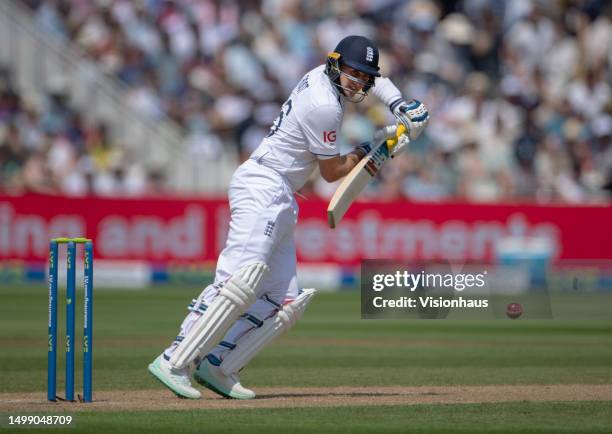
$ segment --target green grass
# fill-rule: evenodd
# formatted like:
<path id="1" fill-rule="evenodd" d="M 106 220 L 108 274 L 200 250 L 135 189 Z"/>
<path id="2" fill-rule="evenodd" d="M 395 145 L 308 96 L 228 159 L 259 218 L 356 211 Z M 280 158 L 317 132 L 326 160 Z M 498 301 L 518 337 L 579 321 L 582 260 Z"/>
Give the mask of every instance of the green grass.
<path id="1" fill-rule="evenodd" d="M 262 352 L 242 374 L 243 384 L 254 387 L 288 386 L 297 387 L 420 385 L 543 384 L 612 384 L 612 318 L 591 320 L 572 319 L 463 321 L 459 320 L 360 320 L 359 293 L 322 293 L 317 295 L 303 318 L 290 333 Z M 294 432 L 371 432 L 383 427 L 388 431 L 401 431 L 408 427 L 423 432 L 603 432 L 612 430 L 610 402 L 522 403 L 467 405 L 432 405 L 375 407 L 271 409 L 259 410 L 207 410 L 178 412 L 82 413 L 77 414 L 79 431 L 105 432 L 117 423 L 131 432 L 161 431 L 256 432 L 279 430 Z M 94 390 L 160 389 L 146 371 L 146 366 L 173 339 L 186 312 L 186 305 L 199 291 L 167 288 L 142 291 L 97 290 L 95 298 L 94 319 Z M 42 287 L 5 287 L 0 289 L 0 392 L 45 391 L 47 301 L 46 288 Z M 612 295 L 556 300 L 567 305 L 576 304 L 584 312 L 612 306 Z M 59 386 L 62 390 L 63 357 L 61 353 L 64 309 L 60 309 Z M 79 338 L 82 317 L 79 312 L 77 328 Z"/>
<path id="2" fill-rule="evenodd" d="M 545 403 L 514 403 L 362 407 L 305 408 L 266 409 L 262 410 L 191 410 L 178 412 L 158 411 L 95 413 L 73 413 L 75 428 L 81 433 L 107 433 L 118 429 L 122 432 L 139 433 L 164 432 L 221 433 L 310 433 L 314 432 L 330 434 L 337 433 L 404 432 L 433 434 L 450 432 L 465 433 L 603 433 L 612 431 L 612 415 L 609 404 L 600 402 L 549 402 Z M 28 432 L 21 428 L 18 432 Z"/>

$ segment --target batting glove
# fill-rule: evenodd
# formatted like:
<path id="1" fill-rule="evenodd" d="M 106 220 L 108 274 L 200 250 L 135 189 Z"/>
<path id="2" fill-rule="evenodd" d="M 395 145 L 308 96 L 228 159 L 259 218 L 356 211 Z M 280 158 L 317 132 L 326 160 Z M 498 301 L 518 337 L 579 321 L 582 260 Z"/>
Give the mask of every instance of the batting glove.
<path id="1" fill-rule="evenodd" d="M 390 125 L 379 129 L 374 133 L 374 135 L 373 139 L 374 143 L 378 143 L 383 140 L 391 139 L 396 137 L 397 127 L 397 125 Z"/>
<path id="2" fill-rule="evenodd" d="M 412 141 L 419 137 L 419 136 L 426 127 L 429 120 L 429 114 L 424 104 L 417 100 L 413 100 L 406 102 L 402 99 L 400 99 L 391 104 L 390 109 L 399 122 L 405 126 L 407 130 L 407 135 L 411 142 Z"/>
<path id="3" fill-rule="evenodd" d="M 396 154 L 397 155 L 403 150 L 410 144 L 410 140 L 408 136 L 405 134 L 403 134 L 398 138 L 397 143 L 394 147 L 391 154 L 391 158 L 395 158 Z"/>
<path id="4" fill-rule="evenodd" d="M 372 143 L 377 144 L 384 140 L 396 138 L 397 129 L 397 125 L 391 125 L 378 129 L 375 133 L 372 142 L 364 142 L 355 148 L 357 150 L 361 150 L 365 157 L 372 149 Z"/>

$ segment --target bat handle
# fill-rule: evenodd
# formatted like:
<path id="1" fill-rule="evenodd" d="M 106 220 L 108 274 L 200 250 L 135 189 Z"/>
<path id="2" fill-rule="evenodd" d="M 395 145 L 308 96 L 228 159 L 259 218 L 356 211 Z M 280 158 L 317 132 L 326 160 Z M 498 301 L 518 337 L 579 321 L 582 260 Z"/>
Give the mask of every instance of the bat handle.
<path id="1" fill-rule="evenodd" d="M 393 152 L 393 149 L 398 143 L 403 134 L 406 132 L 406 128 L 402 123 L 398 124 L 395 133 L 395 137 L 388 139 L 387 139 L 386 143 L 388 148 L 390 152 Z"/>

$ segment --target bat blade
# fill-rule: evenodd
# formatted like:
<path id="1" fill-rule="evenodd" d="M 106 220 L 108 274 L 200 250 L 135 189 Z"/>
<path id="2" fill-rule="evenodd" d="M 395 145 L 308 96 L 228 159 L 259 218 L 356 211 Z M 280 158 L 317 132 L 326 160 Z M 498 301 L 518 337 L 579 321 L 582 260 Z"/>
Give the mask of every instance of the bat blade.
<path id="1" fill-rule="evenodd" d="M 348 210 L 352 203 L 365 187 L 374 177 L 385 163 L 390 157 L 386 141 L 383 141 L 356 165 L 343 180 L 332 197 L 327 210 L 328 220 L 328 224 L 331 229 L 335 228 Z"/>

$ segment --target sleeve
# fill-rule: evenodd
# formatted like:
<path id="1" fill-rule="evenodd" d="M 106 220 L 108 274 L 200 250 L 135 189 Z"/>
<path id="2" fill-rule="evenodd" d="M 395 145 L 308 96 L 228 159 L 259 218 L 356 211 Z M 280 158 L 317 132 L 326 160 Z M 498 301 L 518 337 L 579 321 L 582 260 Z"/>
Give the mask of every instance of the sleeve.
<path id="1" fill-rule="evenodd" d="M 337 135 L 339 132 L 342 116 L 342 112 L 340 108 L 332 105 L 324 105 L 311 110 L 302 120 L 301 125 L 308 144 L 308 150 L 320 159 L 327 159 L 340 154 L 336 143 Z"/>
<path id="2" fill-rule="evenodd" d="M 389 78 L 377 77 L 375 80 L 375 84 L 371 92 L 375 96 L 392 110 L 396 107 L 393 106 L 399 101 L 402 101 L 402 96 L 400 91 L 393 83 Z"/>

